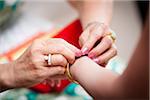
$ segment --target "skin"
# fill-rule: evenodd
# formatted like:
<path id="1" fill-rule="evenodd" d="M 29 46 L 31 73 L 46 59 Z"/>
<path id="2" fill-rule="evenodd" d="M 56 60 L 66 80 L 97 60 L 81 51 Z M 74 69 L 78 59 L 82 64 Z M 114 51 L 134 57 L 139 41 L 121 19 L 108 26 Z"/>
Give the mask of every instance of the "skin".
<path id="1" fill-rule="evenodd" d="M 0 91 L 2 91 L 13 88 L 25 87 L 29 87 L 48 79 L 56 79 L 61 78 L 60 75 L 64 76 L 65 66 L 69 63 L 73 64 L 75 60 L 75 56 L 79 54 L 80 52 L 80 50 L 68 43 L 62 39 L 56 39 L 52 38 L 54 39 L 42 40 L 35 40 L 29 48 L 25 51 L 23 55 L 16 60 L 10 63 L 0 65 Z M 54 65 L 50 66 L 48 64 L 46 60 L 45 62 L 44 56 L 50 54 L 55 54 L 53 55 L 52 56 L 52 64 Z"/>
<path id="2" fill-rule="evenodd" d="M 64 74 L 58 75 L 56 75 L 62 73 L 65 69 L 61 67 L 65 67 L 68 62 L 72 64 L 74 61 L 76 56 L 78 57 L 87 53 L 89 53 L 89 55 L 88 56 L 92 58 L 95 62 L 101 65 L 105 66 L 109 60 L 117 54 L 117 50 L 116 49 L 113 45 L 112 39 L 108 36 L 104 37 L 103 36 L 104 33 L 108 33 L 110 29 L 106 26 L 109 24 L 111 18 L 112 8 L 112 2 L 107 2 L 100 0 L 101 1 L 96 1 L 96 5 L 92 2 L 93 3 L 86 1 L 88 0 L 83 0 L 83 3 L 82 1 L 74 2 L 70 1 L 70 4 L 79 12 L 80 18 L 83 28 L 85 28 L 84 32 L 82 34 L 79 39 L 80 46 L 82 47 L 82 52 L 78 50 L 77 49 L 77 48 L 67 43 L 63 40 L 53 41 L 55 40 L 46 43 L 40 42 L 33 43 L 33 44 L 20 58 L 15 61 L 11 63 L 5 64 L 0 65 L 0 71 L 1 75 L 0 80 L 0 91 L 1 91 L 12 88 L 24 87 L 28 87 L 41 82 L 43 81 L 47 83 L 48 82 L 53 84 L 54 83 L 59 83 L 58 80 L 59 79 L 63 77 L 64 79 Z M 43 51 L 46 55 L 50 53 L 55 53 L 55 55 L 52 55 L 52 64 L 55 66 L 48 68 L 44 68 L 47 67 L 46 63 L 43 63 L 43 55 L 39 55 L 39 51 Z M 40 68 L 38 70 L 40 71 L 36 71 L 36 75 L 33 75 L 34 77 L 41 76 L 40 72 L 41 73 L 42 73 L 42 78 L 39 78 L 39 80 L 35 81 L 36 77 L 29 80 L 27 77 L 29 77 L 28 75 L 29 71 L 32 75 L 35 70 L 32 70 L 36 67 Z M 18 79 L 18 75 L 14 74 L 15 73 L 19 72 L 24 72 L 24 74 L 22 74 Z M 99 43 L 96 47 L 93 47 L 95 43 L 100 40 L 103 43 Z M 55 48 L 56 46 L 62 48 L 66 48 L 66 49 L 65 53 L 63 49 L 56 50 L 59 48 Z M 45 72 L 49 73 L 56 72 L 52 75 L 44 74 L 46 76 L 43 76 L 43 73 L 47 73 Z M 47 46 L 47 45 L 52 43 L 51 47 Z M 46 72 L 49 70 L 47 69 L 53 69 L 52 71 Z M 46 46 L 40 46 L 40 44 L 44 44 Z M 30 69 L 31 65 L 33 66 L 33 69 Z M 66 45 L 64 46 L 60 45 L 62 44 Z M 9 69 L 8 66 L 12 66 Z M 15 69 L 15 72 L 11 71 Z M 41 65 L 41 60 L 42 62 L 43 65 Z M 102 51 L 101 53 L 97 51 Z M 18 80 L 17 82 L 13 80 Z M 101 24 L 101 23 L 105 23 L 106 24 Z M 16 66 L 20 66 L 21 67 L 16 67 Z M 54 43 L 58 43 L 57 45 Z M 23 81 L 23 82 L 19 82 L 19 81 Z M 89 25 L 87 24 L 92 23 Z M 54 81 L 57 80 L 57 82 Z M 21 85 L 17 85 L 20 84 L 21 83 Z M 101 10 L 96 10 L 99 9 Z M 89 31 L 92 30 L 94 31 Z M 28 70 L 23 70 L 26 69 Z M 58 71 L 61 70 L 60 72 Z M 13 77 L 8 77 L 11 76 Z"/>
<path id="3" fill-rule="evenodd" d="M 82 48 L 81 50 L 83 55 L 88 54 L 89 57 L 98 64 L 102 66 L 105 66 L 111 58 L 112 58 L 117 55 L 117 50 L 115 44 L 114 44 L 112 39 L 108 36 L 104 37 L 102 37 L 106 34 L 110 33 L 110 30 L 109 25 L 112 17 L 113 1 L 113 0 L 76 0 L 78 1 L 72 0 L 68 0 L 69 3 L 78 11 L 80 20 L 84 31 L 79 38 L 79 43 Z M 97 44 L 96 46 L 94 45 Z"/>
<path id="4" fill-rule="evenodd" d="M 78 81 L 89 93 L 95 99 L 117 99 L 122 100 L 126 99 L 135 100 L 148 100 L 149 94 L 148 90 L 149 84 L 149 60 L 148 56 L 149 48 L 149 35 L 148 37 L 149 30 L 149 26 L 148 22 L 150 22 L 148 20 L 146 26 L 141 36 L 141 37 L 133 54 L 126 69 L 122 75 L 118 75 L 115 73 L 107 69 L 101 67 L 97 64 L 95 63 L 89 58 L 85 56 L 80 58 L 77 60 L 75 62 L 70 68 L 71 73 L 74 79 Z"/>

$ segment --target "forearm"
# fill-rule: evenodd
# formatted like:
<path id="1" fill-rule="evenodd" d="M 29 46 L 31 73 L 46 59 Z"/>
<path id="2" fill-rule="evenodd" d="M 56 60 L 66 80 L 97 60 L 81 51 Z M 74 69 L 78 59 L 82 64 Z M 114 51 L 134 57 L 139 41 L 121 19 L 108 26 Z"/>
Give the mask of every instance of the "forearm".
<path id="1" fill-rule="evenodd" d="M 106 1 L 108 0 L 97 0 L 95 1 L 84 1 L 82 4 L 83 7 L 80 9 L 78 10 L 80 10 L 79 13 L 80 18 L 83 28 L 85 28 L 89 23 L 97 21 L 98 22 L 105 23 L 103 24 L 109 25 L 112 17 L 113 1 L 111 0 Z"/>
<path id="2" fill-rule="evenodd" d="M 115 91 L 114 88 L 115 87 L 117 86 L 115 85 L 117 78 L 118 80 L 118 74 L 114 73 L 111 71 L 105 68 L 101 67 L 95 63 L 90 59 L 87 57 L 82 57 L 80 58 L 72 65 L 70 70 L 71 72 L 71 73 L 75 79 L 76 80 L 86 89 L 89 93 L 90 94 L 95 98 L 105 97 L 104 98 L 114 97 L 117 91 L 118 91 L 117 88 L 115 88 Z"/>

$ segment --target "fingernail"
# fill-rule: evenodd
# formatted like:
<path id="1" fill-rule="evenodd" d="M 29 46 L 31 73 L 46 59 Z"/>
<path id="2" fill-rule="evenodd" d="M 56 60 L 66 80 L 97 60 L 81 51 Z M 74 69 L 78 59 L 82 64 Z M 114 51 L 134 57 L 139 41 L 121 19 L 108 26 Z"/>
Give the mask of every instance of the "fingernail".
<path id="1" fill-rule="evenodd" d="M 55 85 L 55 83 L 53 81 L 51 84 L 51 87 L 54 87 Z"/>
<path id="2" fill-rule="evenodd" d="M 94 58 L 93 61 L 97 63 L 100 61 L 96 58 Z"/>
<path id="3" fill-rule="evenodd" d="M 88 48 L 86 48 L 88 47 L 84 48 L 80 51 L 82 51 L 82 55 L 88 54 Z"/>
<path id="4" fill-rule="evenodd" d="M 89 58 L 93 59 L 94 58 L 94 54 L 93 53 L 89 53 L 88 56 Z"/>
<path id="5" fill-rule="evenodd" d="M 59 83 L 58 82 L 57 87 L 60 87 L 61 85 L 61 83 Z"/>

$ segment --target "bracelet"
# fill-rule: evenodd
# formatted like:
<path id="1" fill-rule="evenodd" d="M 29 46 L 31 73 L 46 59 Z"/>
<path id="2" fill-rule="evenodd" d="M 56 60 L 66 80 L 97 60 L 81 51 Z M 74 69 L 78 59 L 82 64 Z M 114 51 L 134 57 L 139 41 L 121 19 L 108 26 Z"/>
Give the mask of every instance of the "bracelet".
<path id="1" fill-rule="evenodd" d="M 69 70 L 70 66 L 69 68 L 69 62 L 66 67 L 65 73 L 67 76 L 69 81 L 74 82 L 72 83 L 80 84 L 75 80 L 74 80 L 70 72 L 70 68 Z"/>

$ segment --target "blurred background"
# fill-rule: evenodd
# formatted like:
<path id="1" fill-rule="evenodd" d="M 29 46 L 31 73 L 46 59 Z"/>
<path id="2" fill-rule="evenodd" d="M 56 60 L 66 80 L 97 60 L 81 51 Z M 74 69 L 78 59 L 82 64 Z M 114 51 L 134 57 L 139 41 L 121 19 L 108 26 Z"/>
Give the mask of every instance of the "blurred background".
<path id="1" fill-rule="evenodd" d="M 23 43 L 27 42 L 30 36 L 33 40 L 35 36 L 38 36 L 40 32 L 48 32 L 48 34 L 53 34 L 53 31 L 60 30 L 62 29 L 70 23 L 77 19 L 78 19 L 78 15 L 76 11 L 64 0 L 25 0 L 21 2 L 17 0 L 5 0 L 7 1 L 7 5 L 11 5 L 11 9 L 8 7 L 5 11 L 1 11 L 0 14 L 0 63 L 6 63 L 10 61 L 11 60 L 5 56 L 7 55 L 4 55 L 9 53 L 7 52 L 11 52 L 13 56 L 13 60 L 17 58 L 22 52 L 19 52 L 18 49 L 14 49 Z M 118 1 L 118 0 L 114 2 L 114 7 L 113 16 L 112 20 L 111 27 L 117 34 L 117 41 L 118 55 L 114 62 L 117 62 L 117 66 L 122 67 L 119 69 L 115 71 L 117 71 L 122 72 L 129 60 L 133 52 L 139 38 L 142 27 L 143 26 L 144 12 L 146 8 L 149 3 L 149 1 L 145 2 L 135 1 Z M 74 92 L 66 92 L 67 90 L 60 94 L 47 94 L 41 95 L 43 94 L 38 94 L 34 91 L 31 91 L 27 89 L 23 89 L 7 91 L 3 93 L 0 94 L 0 100 L 50 100 L 48 99 L 57 100 L 73 100 L 73 99 L 77 100 L 92 99 L 82 88 L 82 87 L 72 84 L 69 88 L 69 89 L 69 91 L 71 86 L 72 91 L 76 91 Z M 4 8 L 2 4 L 3 1 L 0 0 L 0 4 L 0 9 Z M 11 50 L 16 50 L 16 53 L 12 53 Z"/>

